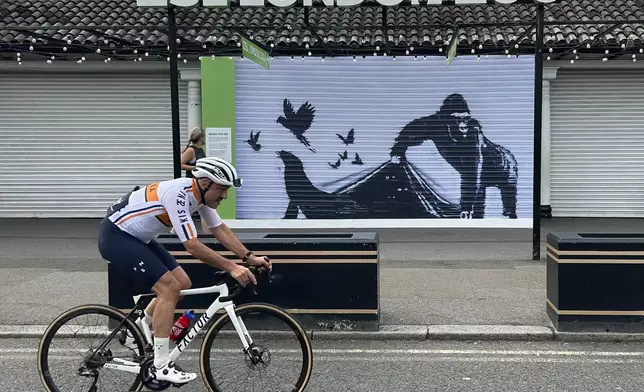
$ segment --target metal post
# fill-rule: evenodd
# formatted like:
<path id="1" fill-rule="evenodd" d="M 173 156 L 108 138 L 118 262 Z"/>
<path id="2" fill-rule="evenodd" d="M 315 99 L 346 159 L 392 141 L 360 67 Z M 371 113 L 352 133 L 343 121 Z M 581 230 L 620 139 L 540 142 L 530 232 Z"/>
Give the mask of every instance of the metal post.
<path id="1" fill-rule="evenodd" d="M 177 45 L 175 11 L 175 6 L 168 2 L 168 34 L 169 46 L 170 68 L 171 96 L 172 135 L 173 145 L 173 160 L 174 178 L 181 178 L 180 147 L 180 127 L 179 104 L 178 68 Z"/>
<path id="2" fill-rule="evenodd" d="M 533 179 L 533 260 L 540 260 L 541 219 L 541 151 L 542 125 L 543 62 L 544 19 L 544 7 L 542 3 L 537 6 L 536 25 L 535 62 L 534 95 L 534 156 Z"/>

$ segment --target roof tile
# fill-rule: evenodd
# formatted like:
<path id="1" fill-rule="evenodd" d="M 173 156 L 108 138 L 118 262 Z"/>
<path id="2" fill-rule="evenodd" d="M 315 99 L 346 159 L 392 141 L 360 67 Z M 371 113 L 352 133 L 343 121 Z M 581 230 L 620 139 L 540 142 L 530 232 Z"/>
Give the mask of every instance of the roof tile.
<path id="1" fill-rule="evenodd" d="M 235 25 L 264 45 L 286 48 L 322 44 L 320 37 L 329 44 L 353 47 L 371 48 L 386 43 L 393 46 L 446 45 L 453 32 L 449 25 L 460 24 L 526 22 L 529 26 L 535 13 L 535 5 L 497 5 L 483 6 L 440 6 L 394 7 L 386 9 L 384 21 L 390 27 L 386 33 L 382 30 L 383 20 L 382 8 L 367 7 L 337 8 L 309 8 L 309 20 L 315 31 L 308 31 L 305 22 L 305 11 L 301 8 L 240 8 L 228 9 L 206 8 L 178 8 L 177 13 L 178 34 L 184 44 L 237 47 L 239 36 L 230 28 Z M 39 33 L 80 44 L 103 43 L 105 36 L 136 45 L 142 41 L 145 45 L 164 47 L 168 45 L 168 37 L 163 28 L 142 27 L 168 23 L 165 12 L 159 9 L 142 9 L 136 7 L 136 0 L 75 1 L 71 0 L 4 0 L 0 6 L 0 42 L 31 43 L 30 32 L 6 30 L 16 26 L 33 26 Z M 609 2 L 600 0 L 572 0 L 546 7 L 545 21 L 568 20 L 557 26 L 546 26 L 544 42 L 548 45 L 570 45 L 589 41 L 607 25 L 575 25 L 574 20 L 625 19 L 644 19 L 644 10 L 638 1 Z M 506 46 L 513 43 L 526 31 L 526 26 L 464 27 L 459 29 L 459 42 L 464 45 Z M 644 39 L 644 26 L 639 23 L 620 27 L 597 38 L 600 43 L 606 45 L 639 45 Z M 96 26 L 115 26 L 101 34 L 72 27 L 77 25 Z M 530 33 L 521 38 L 521 43 L 530 44 L 536 35 Z"/>

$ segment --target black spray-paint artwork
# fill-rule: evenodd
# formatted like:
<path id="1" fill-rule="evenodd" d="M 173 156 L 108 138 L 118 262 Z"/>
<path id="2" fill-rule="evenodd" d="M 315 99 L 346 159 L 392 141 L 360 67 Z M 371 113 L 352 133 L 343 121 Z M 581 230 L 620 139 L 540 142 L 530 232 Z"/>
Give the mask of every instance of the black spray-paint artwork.
<path id="1" fill-rule="evenodd" d="M 479 122 L 473 117 L 463 96 L 455 93 L 447 96 L 437 113 L 412 120 L 404 126 L 392 142 L 390 159 L 356 181 L 331 193 L 323 191 L 314 186 L 304 170 L 302 162 L 293 152 L 282 150 L 277 152 L 284 165 L 284 182 L 289 202 L 283 219 L 296 219 L 300 212 L 308 219 L 442 218 L 481 219 L 485 217 L 486 188 L 493 187 L 499 188 L 503 205 L 503 217 L 516 219 L 518 170 L 517 160 L 508 149 L 487 139 Z M 408 148 L 420 145 L 427 141 L 433 142 L 443 159 L 461 175 L 460 204 L 451 203 L 443 198 L 426 182 L 418 169 L 406 157 Z M 315 108 L 307 101 L 295 112 L 289 100 L 285 99 L 283 104 L 284 112 L 277 120 L 311 151 L 316 152 L 304 134 L 314 120 Z M 353 128 L 345 135 L 335 134 L 348 147 L 354 142 L 355 132 Z M 336 162 L 327 162 L 332 169 L 351 159 L 345 149 Z M 356 151 L 351 164 L 364 164 Z"/>

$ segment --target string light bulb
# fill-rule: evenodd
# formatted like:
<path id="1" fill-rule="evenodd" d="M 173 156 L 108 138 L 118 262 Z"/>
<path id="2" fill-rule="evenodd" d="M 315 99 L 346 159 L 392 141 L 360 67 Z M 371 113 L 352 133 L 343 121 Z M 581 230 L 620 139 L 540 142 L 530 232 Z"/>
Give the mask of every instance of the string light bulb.
<path id="1" fill-rule="evenodd" d="M 575 62 L 574 58 L 573 60 L 572 58 L 570 61 L 571 64 L 574 64 Z"/>
<path id="2" fill-rule="evenodd" d="M 439 52 L 442 53 L 443 52 L 443 48 L 441 48 L 443 47 L 439 48 Z"/>
<path id="3" fill-rule="evenodd" d="M 30 45 L 29 50 L 32 51 L 34 50 L 34 47 Z"/>
<path id="4" fill-rule="evenodd" d="M 353 62 L 356 62 L 356 56 L 353 56 Z"/>
<path id="5" fill-rule="evenodd" d="M 310 47 L 308 43 L 305 45 L 306 50 L 307 49 L 311 48 Z"/>
<path id="6" fill-rule="evenodd" d="M 551 56 L 547 56 L 547 61 L 550 61 L 551 60 Z"/>
<path id="7" fill-rule="evenodd" d="M 591 48 L 591 44 L 589 43 L 586 45 L 587 49 L 590 49 Z"/>
<path id="8" fill-rule="evenodd" d="M 376 46 L 376 51 L 380 51 L 380 46 Z"/>
<path id="9" fill-rule="evenodd" d="M 310 51 L 306 54 L 308 54 L 308 56 L 312 56 L 312 53 Z"/>
<path id="10" fill-rule="evenodd" d="M 183 61 L 184 63 L 185 65 L 188 61 L 185 57 Z"/>
<path id="11" fill-rule="evenodd" d="M 639 51 L 640 54 L 644 53 L 644 49 L 642 47 Z"/>
<path id="12" fill-rule="evenodd" d="M 392 61 L 396 61 L 396 56 L 393 56 L 393 57 Z"/>
<path id="13" fill-rule="evenodd" d="M 549 53 L 553 53 L 553 48 L 551 48 L 553 47 L 549 48 Z"/>
<path id="14" fill-rule="evenodd" d="M 577 50 L 575 48 L 573 51 L 573 54 L 577 54 Z"/>
<path id="15" fill-rule="evenodd" d="M 63 51 L 67 52 L 66 51 L 68 50 L 66 46 L 64 46 L 63 49 Z"/>
<path id="16" fill-rule="evenodd" d="M 101 49 L 99 48 L 97 48 L 96 53 L 99 54 L 101 53 Z"/>
<path id="17" fill-rule="evenodd" d="M 478 49 L 481 50 L 483 49 L 483 45 L 481 44 L 479 44 Z"/>
<path id="18" fill-rule="evenodd" d="M 475 53 L 475 49 L 473 47 L 471 50 L 472 55 L 473 54 Z"/>
<path id="19" fill-rule="evenodd" d="M 405 54 L 408 55 L 410 54 L 410 51 L 408 50 L 406 50 Z"/>
<path id="20" fill-rule="evenodd" d="M 606 56 L 607 55 L 609 54 L 609 50 L 607 48 L 605 51 Z"/>
<path id="21" fill-rule="evenodd" d="M 608 60 L 608 58 L 607 57 L 603 57 L 602 61 L 605 62 L 609 61 Z"/>
<path id="22" fill-rule="evenodd" d="M 52 64 L 52 60 L 50 59 L 48 59 L 47 62 L 47 64 Z"/>

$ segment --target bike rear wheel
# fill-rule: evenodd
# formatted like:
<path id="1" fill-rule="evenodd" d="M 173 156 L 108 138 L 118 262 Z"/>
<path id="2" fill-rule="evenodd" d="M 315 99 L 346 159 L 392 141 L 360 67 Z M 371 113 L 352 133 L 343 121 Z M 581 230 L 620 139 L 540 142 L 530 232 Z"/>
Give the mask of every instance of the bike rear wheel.
<path id="1" fill-rule="evenodd" d="M 113 359 L 115 358 L 140 364 L 145 355 L 145 340 L 139 328 L 123 313 L 113 307 L 98 305 L 84 305 L 73 308 L 60 315 L 49 325 L 40 342 L 38 353 L 38 369 L 42 382 L 47 392 L 60 392 L 73 390 L 96 391 L 134 391 L 140 389 L 141 383 L 139 374 L 126 372 L 105 367 L 106 364 L 121 364 Z M 119 331 L 106 343 L 104 348 L 94 353 L 120 324 Z M 73 320 L 86 321 L 91 325 L 83 325 Z M 61 361 L 67 365 L 62 370 L 58 370 Z"/>
<path id="2" fill-rule="evenodd" d="M 213 323 L 207 332 L 202 344 L 200 356 L 200 367 L 204 381 L 211 392 L 226 392 L 256 390 L 277 392 L 288 391 L 302 392 L 310 379 L 312 368 L 312 348 L 307 334 L 293 317 L 282 309 L 269 304 L 254 303 L 235 307 L 236 316 L 246 328 L 252 343 L 248 351 L 245 350 L 229 316 L 225 314 Z M 280 367 L 290 367 L 291 371 L 285 372 L 280 371 Z"/>

